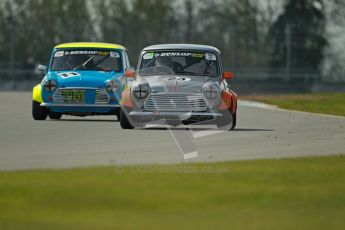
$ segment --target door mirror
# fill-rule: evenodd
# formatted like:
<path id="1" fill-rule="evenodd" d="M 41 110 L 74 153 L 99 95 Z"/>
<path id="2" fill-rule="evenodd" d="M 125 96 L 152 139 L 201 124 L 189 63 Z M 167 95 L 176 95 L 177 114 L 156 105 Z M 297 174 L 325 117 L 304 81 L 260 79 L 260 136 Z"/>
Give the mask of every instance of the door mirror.
<path id="1" fill-rule="evenodd" d="M 39 64 L 37 67 L 37 69 L 39 72 L 46 73 L 46 72 L 48 68 L 47 66 Z"/>
<path id="2" fill-rule="evenodd" d="M 222 77 L 224 78 L 222 79 L 230 80 L 234 78 L 234 74 L 231 72 L 223 72 Z"/>
<path id="3" fill-rule="evenodd" d="M 135 78 L 135 74 L 136 76 L 135 71 L 131 70 L 130 70 L 126 70 L 124 76 L 127 78 Z"/>

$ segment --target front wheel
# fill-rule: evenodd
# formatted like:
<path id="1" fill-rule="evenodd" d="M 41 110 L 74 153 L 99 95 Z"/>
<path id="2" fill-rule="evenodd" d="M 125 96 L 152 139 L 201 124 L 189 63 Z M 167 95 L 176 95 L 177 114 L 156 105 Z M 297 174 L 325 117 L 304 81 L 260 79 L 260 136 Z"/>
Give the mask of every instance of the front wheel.
<path id="1" fill-rule="evenodd" d="M 62 116 L 62 114 L 60 113 L 54 112 L 50 112 L 48 115 L 50 119 L 57 120 L 59 120 Z"/>
<path id="2" fill-rule="evenodd" d="M 222 111 L 222 117 L 218 118 L 217 121 L 217 128 L 220 129 L 229 130 L 233 130 L 235 128 L 237 121 L 237 117 L 236 112 L 232 114 L 230 110 L 224 110 L 226 111 Z"/>
<path id="3" fill-rule="evenodd" d="M 115 114 L 117 118 L 118 121 L 120 121 L 120 111 L 116 111 Z"/>
<path id="4" fill-rule="evenodd" d="M 124 129 L 132 129 L 134 128 L 128 119 L 124 111 L 121 108 L 120 113 L 120 126 Z"/>
<path id="5" fill-rule="evenodd" d="M 237 116 L 236 112 L 232 114 L 233 118 L 233 121 L 231 129 L 232 130 L 236 127 L 237 121 Z"/>
<path id="6" fill-rule="evenodd" d="M 32 115 L 34 120 L 44 120 L 46 119 L 48 115 L 48 111 L 45 107 L 41 107 L 39 102 L 33 101 L 32 104 Z"/>

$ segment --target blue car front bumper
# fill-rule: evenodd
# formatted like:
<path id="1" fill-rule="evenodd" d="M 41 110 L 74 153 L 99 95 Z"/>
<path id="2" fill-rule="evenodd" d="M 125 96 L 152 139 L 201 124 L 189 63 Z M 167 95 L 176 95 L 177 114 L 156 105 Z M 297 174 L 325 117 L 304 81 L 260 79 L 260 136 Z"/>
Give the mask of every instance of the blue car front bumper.
<path id="1" fill-rule="evenodd" d="M 104 113 L 105 114 L 113 112 L 111 111 L 116 111 L 120 109 L 120 105 L 118 104 L 70 104 L 66 104 L 46 103 L 41 103 L 41 106 L 45 107 L 49 109 L 54 112 L 63 113 L 91 113 L 100 114 Z"/>

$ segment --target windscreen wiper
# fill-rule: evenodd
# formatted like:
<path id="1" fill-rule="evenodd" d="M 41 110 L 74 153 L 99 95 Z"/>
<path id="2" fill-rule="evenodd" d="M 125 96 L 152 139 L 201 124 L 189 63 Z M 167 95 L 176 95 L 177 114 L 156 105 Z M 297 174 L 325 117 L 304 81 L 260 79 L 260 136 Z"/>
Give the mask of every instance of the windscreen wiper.
<path id="1" fill-rule="evenodd" d="M 94 56 L 91 57 L 82 64 L 74 68 L 73 70 L 76 70 L 82 67 L 85 67 L 86 64 L 92 60 Z"/>

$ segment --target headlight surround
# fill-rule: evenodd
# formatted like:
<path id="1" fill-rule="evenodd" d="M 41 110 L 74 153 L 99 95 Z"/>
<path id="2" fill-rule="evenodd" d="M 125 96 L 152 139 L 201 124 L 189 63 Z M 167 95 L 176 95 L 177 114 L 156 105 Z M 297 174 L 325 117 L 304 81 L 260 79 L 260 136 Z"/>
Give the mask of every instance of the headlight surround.
<path id="1" fill-rule="evenodd" d="M 150 93 L 150 88 L 148 84 L 139 84 L 137 85 L 132 88 L 132 93 L 135 98 L 139 99 L 143 99 L 147 98 Z"/>
<path id="2" fill-rule="evenodd" d="M 202 92 L 204 97 L 207 101 L 209 106 L 212 107 L 218 106 L 221 100 L 221 89 L 219 84 L 215 83 L 206 83 L 202 88 Z"/>
<path id="3" fill-rule="evenodd" d="M 57 84 L 55 80 L 48 80 L 44 82 L 43 87 L 45 91 L 50 92 L 54 92 L 56 90 L 57 86 Z"/>
<path id="4" fill-rule="evenodd" d="M 106 83 L 106 87 L 105 87 L 108 93 L 109 92 L 117 93 L 117 91 L 118 91 L 120 87 L 118 82 L 116 81 L 107 81 Z"/>

